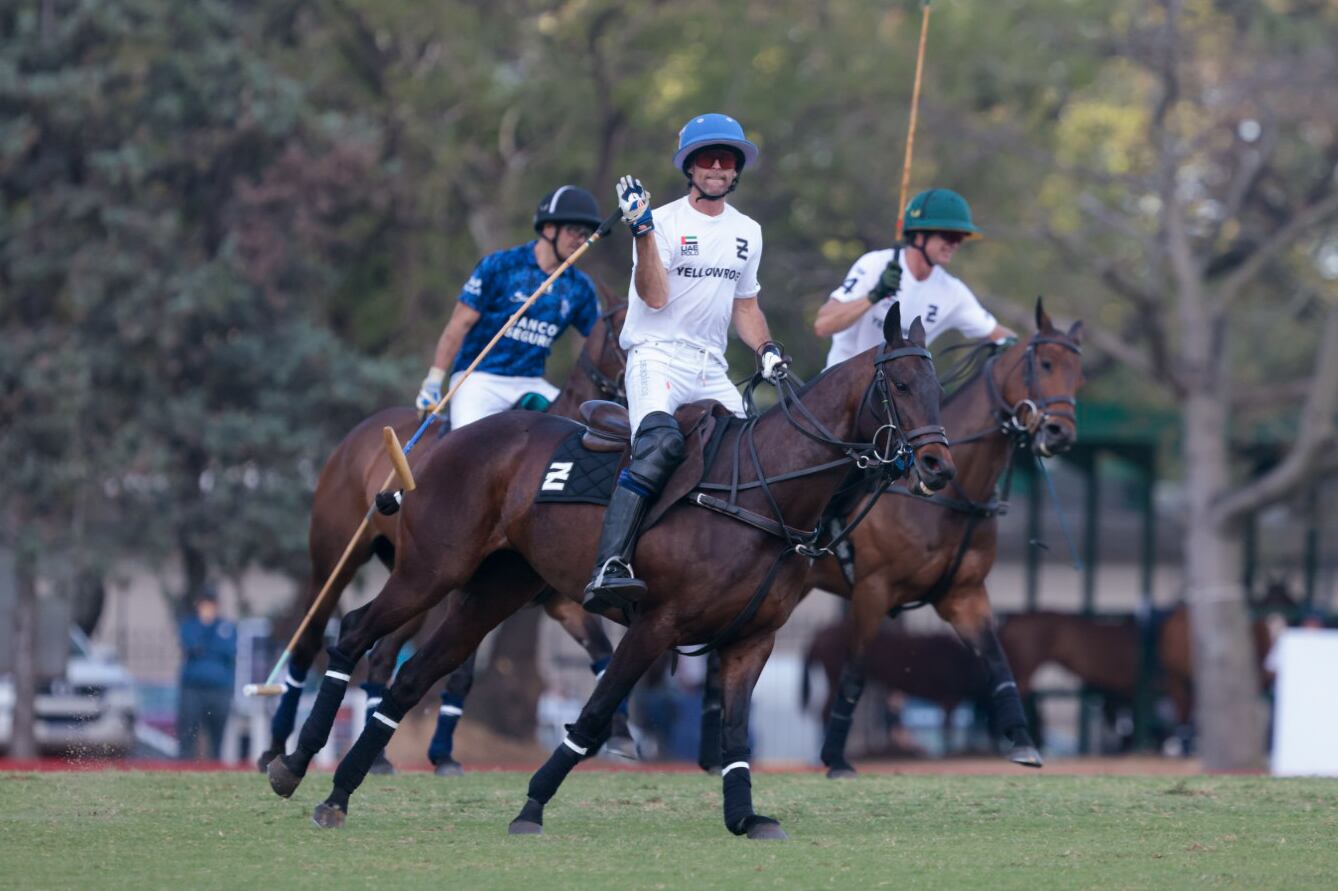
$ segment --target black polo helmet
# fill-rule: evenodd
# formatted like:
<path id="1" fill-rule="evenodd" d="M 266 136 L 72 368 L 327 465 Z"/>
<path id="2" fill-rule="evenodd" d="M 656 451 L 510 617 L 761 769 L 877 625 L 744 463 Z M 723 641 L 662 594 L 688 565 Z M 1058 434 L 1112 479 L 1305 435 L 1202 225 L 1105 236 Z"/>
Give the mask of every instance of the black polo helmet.
<path id="1" fill-rule="evenodd" d="M 597 201 L 591 193 L 575 185 L 563 185 L 546 195 L 539 204 L 535 212 L 533 225 L 536 232 L 541 233 L 543 226 L 548 223 L 562 224 L 571 223 L 587 225 L 595 229 L 604 221 Z"/>

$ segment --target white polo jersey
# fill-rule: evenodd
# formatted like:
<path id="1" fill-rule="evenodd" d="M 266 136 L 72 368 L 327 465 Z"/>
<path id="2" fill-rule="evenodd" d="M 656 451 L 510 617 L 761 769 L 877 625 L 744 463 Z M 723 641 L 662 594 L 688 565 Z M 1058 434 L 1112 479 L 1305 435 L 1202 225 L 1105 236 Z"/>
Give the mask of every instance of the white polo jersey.
<path id="1" fill-rule="evenodd" d="M 629 307 L 619 341 L 629 353 L 635 346 L 657 343 L 679 343 L 702 349 L 723 363 L 734 299 L 756 297 L 760 290 L 757 274 L 763 246 L 760 225 L 727 203 L 719 216 L 709 216 L 692 208 L 688 195 L 652 211 L 655 225 L 653 234 L 668 277 L 668 302 L 662 309 L 651 309 L 637 294 L 635 282 L 635 250 L 632 281 L 629 286 Z"/>
<path id="2" fill-rule="evenodd" d="M 899 301 L 902 324 L 907 329 L 917 315 L 921 318 L 929 345 L 946 330 L 956 330 L 971 338 L 981 338 L 991 333 L 998 324 L 994 316 L 984 309 L 970 289 L 961 281 L 936 264 L 926 280 L 920 281 L 906 268 L 903 257 L 903 273 L 898 294 L 877 303 L 848 328 L 833 335 L 825 367 L 830 367 L 883 342 L 883 323 L 893 300 Z M 894 254 L 894 248 L 865 253 L 851 268 L 842 284 L 829 295 L 840 302 L 865 301 Z"/>

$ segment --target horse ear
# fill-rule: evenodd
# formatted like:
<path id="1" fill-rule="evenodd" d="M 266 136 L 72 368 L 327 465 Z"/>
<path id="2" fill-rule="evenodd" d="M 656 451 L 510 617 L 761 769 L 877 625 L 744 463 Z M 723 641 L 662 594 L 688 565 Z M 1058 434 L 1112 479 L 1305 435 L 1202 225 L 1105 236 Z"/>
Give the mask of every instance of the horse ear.
<path id="1" fill-rule="evenodd" d="M 897 343 L 903 339 L 899 301 L 893 301 L 885 317 L 883 330 L 884 340 L 888 343 Z"/>
<path id="2" fill-rule="evenodd" d="M 1043 307 L 1043 298 L 1038 294 L 1035 310 L 1035 316 L 1038 331 L 1048 331 L 1053 330 L 1053 323 Z"/>
<path id="3" fill-rule="evenodd" d="M 1066 335 L 1077 344 L 1081 344 L 1083 329 L 1083 321 L 1077 320 L 1073 324 Z"/>
<path id="4" fill-rule="evenodd" d="M 920 316 L 917 315 L 913 320 L 909 329 L 909 340 L 918 346 L 925 346 L 926 340 L 926 332 Z"/>

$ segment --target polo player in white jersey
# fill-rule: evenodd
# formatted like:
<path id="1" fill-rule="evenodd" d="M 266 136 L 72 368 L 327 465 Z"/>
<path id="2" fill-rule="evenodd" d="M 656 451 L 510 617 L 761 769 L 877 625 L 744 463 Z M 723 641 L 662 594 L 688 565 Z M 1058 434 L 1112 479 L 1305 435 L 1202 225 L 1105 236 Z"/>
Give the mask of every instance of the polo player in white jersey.
<path id="1" fill-rule="evenodd" d="M 680 405 L 700 399 L 717 399 L 736 414 L 744 413 L 740 393 L 730 381 L 724 353 L 731 321 L 740 339 L 759 353 L 763 376 L 772 381 L 786 365 L 758 302 L 758 269 L 763 247 L 761 226 L 726 202 L 745 168 L 757 162 L 758 151 L 735 119 L 722 114 L 706 114 L 692 118 L 681 130 L 673 165 L 688 178 L 688 194 L 651 212 L 649 193 L 636 178 L 624 175 L 615 188 L 623 216 L 634 237 L 634 267 L 621 343 L 628 353 L 626 376 L 629 416 L 634 434 L 631 463 L 621 474 L 605 516 L 593 577 L 586 590 L 585 609 L 601 614 L 613 607 L 632 608 L 646 592 L 646 584 L 634 577 L 630 562 L 640 520 L 684 456 L 684 439 L 672 414 Z"/>
<path id="2" fill-rule="evenodd" d="M 980 236 L 966 201 L 953 190 L 938 188 L 919 193 L 907 205 L 903 219 L 904 244 L 864 254 L 858 259 L 818 313 L 813 329 L 819 337 L 833 336 L 825 367 L 830 367 L 883 342 L 883 322 L 893 301 L 900 303 L 903 322 L 919 317 L 923 321 L 929 345 L 946 330 L 956 330 L 968 337 L 1001 341 L 1016 334 L 996 321 L 965 284 L 945 271 L 963 240 Z M 910 275 L 903 275 L 903 265 Z"/>

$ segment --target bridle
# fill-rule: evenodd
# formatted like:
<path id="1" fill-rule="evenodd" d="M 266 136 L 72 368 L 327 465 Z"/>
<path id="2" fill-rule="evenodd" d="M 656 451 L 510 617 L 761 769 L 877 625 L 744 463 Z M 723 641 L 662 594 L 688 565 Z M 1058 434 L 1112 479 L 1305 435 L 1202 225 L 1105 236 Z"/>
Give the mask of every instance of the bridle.
<path id="1" fill-rule="evenodd" d="M 783 539 L 787 546 L 779 553 L 747 604 L 721 632 L 700 648 L 680 655 L 701 655 L 714 650 L 735 635 L 755 615 L 787 557 L 794 554 L 813 560 L 829 554 L 863 521 L 881 494 L 911 468 L 915 449 L 931 443 L 948 444 L 945 428 L 935 424 L 903 431 L 900 414 L 885 365 L 902 358 L 924 358 L 933 367 L 932 354 L 922 346 L 900 346 L 881 353 L 874 358 L 875 373 L 865 391 L 855 417 L 855 429 L 866 411 L 875 412 L 881 403 L 883 416 L 868 442 L 849 442 L 835 436 L 807 407 L 788 373 L 774 381 L 780 410 L 791 426 L 809 439 L 842 452 L 841 459 L 770 477 L 765 475 L 754 435 L 759 415 L 744 420 L 736 441 L 730 483 L 700 483 L 688 497 L 689 502 L 728 516 Z M 822 527 L 802 531 L 786 524 L 780 506 L 771 488 L 775 484 L 818 474 L 852 463 L 860 470 L 875 472 L 879 478 L 878 488 L 862 510 L 824 544 L 817 543 Z M 774 520 L 739 506 L 738 492 L 759 488 L 766 499 Z M 740 484 L 741 450 L 746 441 L 756 480 Z M 728 499 L 711 495 L 711 491 L 728 493 Z"/>
<path id="2" fill-rule="evenodd" d="M 1023 375 L 1028 395 L 1011 406 L 1004 397 L 994 374 L 994 367 L 1002 353 L 989 357 L 983 368 L 987 391 L 993 406 L 992 413 L 997 425 L 973 434 L 952 440 L 952 445 L 964 444 L 982 439 L 1000 431 L 1019 447 L 1030 447 L 1036 433 L 1050 420 L 1057 418 L 1067 420 L 1076 427 L 1076 398 L 1068 395 L 1041 397 L 1035 393 L 1036 371 L 1036 347 L 1045 344 L 1054 344 L 1081 356 L 1081 347 L 1066 338 L 1037 332 L 1029 340 L 1019 363 L 1023 365 Z M 1012 374 L 1011 368 L 1005 379 Z"/>
<path id="3" fill-rule="evenodd" d="M 614 378 L 607 375 L 598 368 L 587 350 L 582 350 L 576 364 L 587 376 L 606 399 L 626 405 L 627 399 L 625 383 L 626 355 L 620 346 L 610 320 L 613 316 L 627 308 L 627 303 L 622 303 L 606 311 L 599 316 L 599 320 L 603 322 L 604 335 L 600 356 L 602 361 L 612 351 L 618 362 L 618 369 Z"/>

